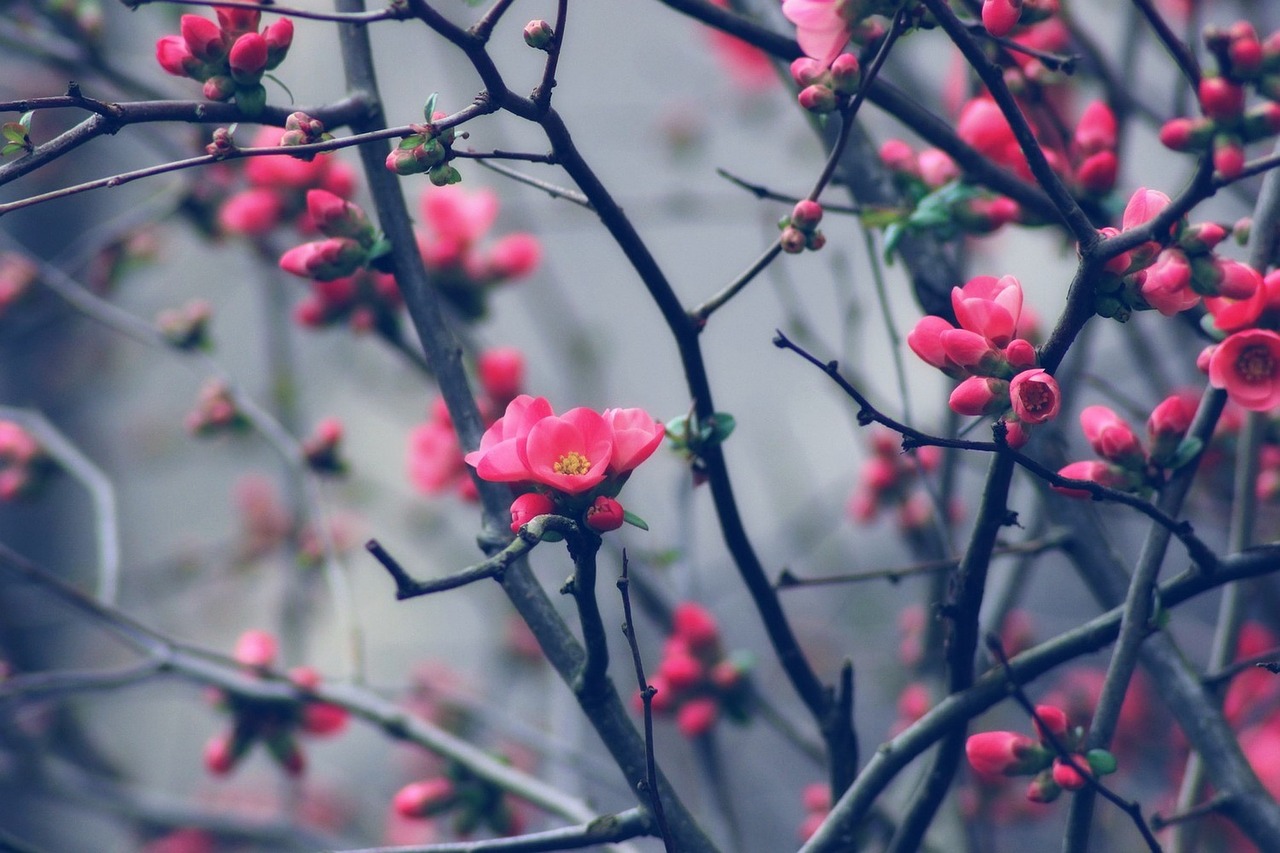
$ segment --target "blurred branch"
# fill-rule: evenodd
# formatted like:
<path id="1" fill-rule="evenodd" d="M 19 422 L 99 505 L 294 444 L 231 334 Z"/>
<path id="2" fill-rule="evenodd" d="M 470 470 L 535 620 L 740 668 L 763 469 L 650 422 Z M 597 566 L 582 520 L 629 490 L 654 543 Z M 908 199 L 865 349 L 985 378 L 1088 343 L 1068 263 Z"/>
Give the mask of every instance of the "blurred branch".
<path id="1" fill-rule="evenodd" d="M 621 841 L 652 834 L 652 818 L 646 810 L 635 808 L 618 814 L 602 816 L 585 824 L 506 838 L 411 846 L 383 847 L 344 851 L 342 853 L 535 853 L 579 849 L 604 843 Z"/>

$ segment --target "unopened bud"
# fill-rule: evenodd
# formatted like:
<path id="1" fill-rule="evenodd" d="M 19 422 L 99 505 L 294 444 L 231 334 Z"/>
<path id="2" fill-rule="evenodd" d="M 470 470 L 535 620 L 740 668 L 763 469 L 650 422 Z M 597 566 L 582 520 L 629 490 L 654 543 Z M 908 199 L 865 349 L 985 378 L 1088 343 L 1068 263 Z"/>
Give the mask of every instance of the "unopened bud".
<path id="1" fill-rule="evenodd" d="M 524 41 L 529 47 L 540 50 L 549 50 L 555 39 L 555 33 L 550 24 L 544 20 L 538 19 L 529 22 L 524 28 L 523 33 Z"/>

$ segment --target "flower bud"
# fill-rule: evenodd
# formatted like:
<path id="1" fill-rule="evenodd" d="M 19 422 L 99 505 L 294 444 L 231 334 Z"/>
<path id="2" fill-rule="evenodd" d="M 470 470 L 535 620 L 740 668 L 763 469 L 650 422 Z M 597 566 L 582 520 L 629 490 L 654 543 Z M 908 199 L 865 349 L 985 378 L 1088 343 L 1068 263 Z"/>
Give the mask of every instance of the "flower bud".
<path id="1" fill-rule="evenodd" d="M 169 74 L 181 77 L 196 77 L 202 65 L 201 61 L 193 55 L 185 40 L 181 36 L 171 35 L 160 38 L 156 44 L 156 59 L 163 69 Z"/>
<path id="2" fill-rule="evenodd" d="M 1145 454 L 1138 438 L 1129 425 L 1112 410 L 1105 406 L 1095 405 L 1084 408 L 1080 415 L 1080 421 L 1084 434 L 1094 451 L 1104 459 L 1126 467 L 1139 468 L 1145 461 Z"/>
<path id="3" fill-rule="evenodd" d="M 826 77 L 827 69 L 821 62 L 813 58 L 805 56 L 794 60 L 789 67 L 792 78 L 797 85 L 803 88 L 823 81 Z"/>
<path id="4" fill-rule="evenodd" d="M 487 259 L 488 274 L 498 281 L 523 278 L 531 273 L 538 267 L 541 256 L 541 244 L 534 235 L 526 233 L 513 233 L 503 237 L 495 243 L 489 251 Z"/>
<path id="5" fill-rule="evenodd" d="M 1215 169 L 1222 178 L 1229 180 L 1238 176 L 1243 170 L 1245 159 L 1244 149 L 1239 140 L 1233 134 L 1220 134 L 1214 137 L 1213 152 L 1213 161 Z"/>
<path id="6" fill-rule="evenodd" d="M 427 817 L 448 809 L 457 799 L 455 787 L 452 781 L 445 777 L 435 777 L 406 785 L 393 798 L 393 809 L 401 816 L 411 818 Z"/>
<path id="7" fill-rule="evenodd" d="M 232 46 L 228 56 L 228 63 L 233 79 L 239 84 L 254 84 L 260 79 L 266 67 L 268 55 L 267 41 L 257 33 L 245 33 L 238 38 Z"/>
<path id="8" fill-rule="evenodd" d="M 1187 151 L 1201 149 L 1207 145 L 1213 133 L 1213 123 L 1207 120 L 1178 117 L 1167 122 L 1160 128 L 1159 137 L 1162 144 L 1174 151 Z"/>
<path id="9" fill-rule="evenodd" d="M 1083 789 L 1087 784 L 1086 777 L 1076 767 L 1060 759 L 1055 759 L 1053 764 L 1052 775 L 1054 782 L 1063 789 L 1073 791 Z M 1075 765 L 1078 765 L 1081 769 L 1088 770 L 1089 766 L 1084 755 L 1076 754 L 1072 756 Z"/>
<path id="10" fill-rule="evenodd" d="M 831 112 L 836 109 L 837 102 L 835 92 L 827 86 L 819 84 L 814 84 L 802 89 L 798 97 L 800 105 L 808 111 L 821 114 Z"/>
<path id="11" fill-rule="evenodd" d="M 676 713 L 676 724 L 682 735 L 691 739 L 705 735 L 714 726 L 719 714 L 719 706 L 714 699 L 703 697 L 691 700 L 682 704 Z"/>
<path id="12" fill-rule="evenodd" d="M 1097 460 L 1088 460 L 1070 463 L 1058 471 L 1059 476 L 1067 479 L 1088 481 L 1111 488 L 1126 490 L 1129 484 L 1129 479 L 1123 470 L 1114 465 Z M 1092 493 L 1086 490 L 1054 485 L 1053 490 L 1065 496 L 1084 499 L 1092 498 Z"/>
<path id="13" fill-rule="evenodd" d="M 226 55 L 227 45 L 224 33 L 218 25 L 208 19 L 195 15 L 182 15 L 180 21 L 180 29 L 181 35 L 192 55 L 204 62 L 218 62 Z"/>
<path id="14" fill-rule="evenodd" d="M 546 494 L 539 492 L 530 492 L 518 496 L 511 505 L 511 529 L 512 533 L 518 533 L 521 527 L 538 516 L 555 513 L 556 507 L 554 501 Z"/>
<path id="15" fill-rule="evenodd" d="M 694 651 L 704 650 L 714 647 L 719 641 L 718 627 L 715 618 L 702 606 L 693 602 L 681 602 L 673 611 L 673 636 L 682 639 Z"/>
<path id="16" fill-rule="evenodd" d="M 238 736 L 233 730 L 214 735 L 206 744 L 203 755 L 204 765 L 209 772 L 215 775 L 225 775 L 231 772 L 247 751 L 250 744 L 248 737 Z"/>
<path id="17" fill-rule="evenodd" d="M 1059 707 L 1051 705 L 1037 705 L 1035 709 L 1037 718 L 1036 723 L 1037 733 L 1042 743 L 1049 741 L 1045 729 L 1060 741 L 1066 738 L 1068 729 L 1068 721 L 1066 713 Z"/>
<path id="18" fill-rule="evenodd" d="M 960 383 L 952 392 L 949 399 L 949 407 L 958 414 L 966 416 L 979 416 L 1004 412 L 1008 407 L 1009 383 L 1003 380 L 989 377 L 971 376 Z"/>
<path id="19" fill-rule="evenodd" d="M 307 211 L 315 227 L 323 234 L 328 237 L 350 238 L 364 245 L 372 245 L 374 238 L 373 228 L 362 208 L 326 190 L 320 189 L 310 189 L 306 196 Z"/>
<path id="20" fill-rule="evenodd" d="M 858 89 L 861 77 L 860 68 L 857 57 L 851 53 L 843 53 L 836 57 L 830 66 L 831 84 L 836 93 L 846 95 L 853 95 Z"/>
<path id="21" fill-rule="evenodd" d="M 974 734 L 967 739 L 965 748 L 966 756 L 970 764 L 979 775 L 987 778 L 1005 775 L 1015 775 L 1027 771 L 1028 762 L 1038 756 L 1039 748 L 1031 738 L 1020 733 L 1005 731 L 993 731 Z"/>
<path id="22" fill-rule="evenodd" d="M 220 27 L 227 36 L 233 38 L 248 32 L 257 32 L 260 25 L 261 14 L 260 10 L 240 7 L 233 7 L 215 6 L 214 10 Z"/>
<path id="23" fill-rule="evenodd" d="M 789 226 L 784 228 L 779 238 L 781 250 L 789 254 L 799 254 L 806 248 L 807 242 L 807 235 L 802 231 L 795 227 Z"/>
<path id="24" fill-rule="evenodd" d="M 1022 0 L 984 0 L 981 15 L 984 26 L 991 35 L 999 37 L 1007 35 L 1017 24 L 1020 18 L 1023 4 Z"/>
<path id="25" fill-rule="evenodd" d="M 1204 115 L 1217 121 L 1230 122 L 1240 118 L 1244 111 L 1245 93 L 1242 86 L 1223 77 L 1206 77 L 1202 78 L 1198 88 L 1198 96 Z"/>
<path id="26" fill-rule="evenodd" d="M 1083 112 L 1074 134 L 1074 140 L 1084 154 L 1092 154 L 1103 151 L 1114 151 L 1117 144 L 1117 124 L 1114 114 L 1104 101 L 1097 100 L 1090 103 Z"/>
<path id="27" fill-rule="evenodd" d="M 278 651 L 277 641 L 273 634 L 259 629 L 252 629 L 243 633 L 238 640 L 233 653 L 234 660 L 245 666 L 263 669 L 271 667 L 275 662 Z"/>
<path id="28" fill-rule="evenodd" d="M 294 26 L 291 20 L 287 18 L 281 18 L 264 29 L 262 35 L 267 47 L 268 57 L 265 66 L 267 70 L 274 69 L 281 63 L 291 46 L 294 34 Z"/>
<path id="29" fill-rule="evenodd" d="M 487 395 L 503 407 L 521 393 L 524 381 L 525 361 L 521 351 L 513 347 L 500 347 L 484 351 L 477 357 L 477 371 L 481 386 Z"/>
<path id="30" fill-rule="evenodd" d="M 1004 349 L 1003 354 L 1010 367 L 1020 370 L 1034 367 L 1037 363 L 1038 357 L 1035 347 L 1027 340 L 1018 338 L 1011 341 Z"/>
<path id="31" fill-rule="evenodd" d="M 325 241 L 306 243 L 288 250 L 280 259 L 279 266 L 284 270 L 298 276 L 323 281 L 330 281 L 351 275 L 363 265 L 367 251 L 357 242 L 348 238 L 331 238 Z"/>
<path id="32" fill-rule="evenodd" d="M 1055 781 L 1051 772 L 1047 771 L 1037 775 L 1028 786 L 1026 796 L 1029 801 L 1044 804 L 1052 802 L 1060 796 L 1062 789 Z"/>
<path id="33" fill-rule="evenodd" d="M 618 529 L 624 522 L 624 512 L 622 506 L 614 499 L 602 495 L 597 497 L 592 505 L 585 510 L 584 520 L 586 525 L 597 532 L 606 532 Z"/>
<path id="34" fill-rule="evenodd" d="M 207 79 L 203 85 L 203 94 L 206 99 L 221 102 L 229 100 L 236 92 L 235 82 L 231 77 L 224 75 L 215 75 Z"/>
<path id="35" fill-rule="evenodd" d="M 1076 171 L 1075 177 L 1083 190 L 1094 195 L 1103 195 L 1111 191 L 1115 187 L 1118 169 L 1118 161 L 1116 155 L 1113 151 L 1101 151 L 1091 155 L 1080 164 Z"/>
<path id="36" fill-rule="evenodd" d="M 811 231 L 821 221 L 823 214 L 822 206 L 816 201 L 805 199 L 796 204 L 791 215 L 791 225 L 803 231 Z"/>
<path id="37" fill-rule="evenodd" d="M 525 25 L 523 32 L 524 41 L 529 47 L 540 50 L 549 50 L 555 38 L 554 31 L 550 24 L 540 19 L 531 21 Z"/>

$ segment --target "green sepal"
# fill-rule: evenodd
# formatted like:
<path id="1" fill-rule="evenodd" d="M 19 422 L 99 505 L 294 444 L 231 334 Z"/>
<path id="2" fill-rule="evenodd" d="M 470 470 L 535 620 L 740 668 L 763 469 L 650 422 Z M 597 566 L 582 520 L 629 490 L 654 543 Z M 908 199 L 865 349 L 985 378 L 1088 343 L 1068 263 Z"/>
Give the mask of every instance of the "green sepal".
<path id="1" fill-rule="evenodd" d="M 1204 442 L 1196 437 L 1190 436 L 1182 439 L 1166 467 L 1171 470 L 1176 470 L 1192 462 L 1200 453 L 1204 446 Z"/>
<path id="2" fill-rule="evenodd" d="M 644 519 L 628 510 L 624 509 L 623 514 L 623 518 L 624 522 L 645 531 L 650 529 L 648 524 Z"/>
<path id="3" fill-rule="evenodd" d="M 18 122 L 28 134 L 29 133 L 34 111 L 27 111 L 21 115 Z"/>
<path id="4" fill-rule="evenodd" d="M 424 143 L 425 137 L 419 134 L 415 134 L 402 138 L 399 142 L 397 147 L 401 150 L 410 150 L 416 148 Z"/>
<path id="5" fill-rule="evenodd" d="M 1085 757 L 1092 772 L 1095 777 L 1111 774 L 1117 770 L 1118 764 L 1114 755 L 1106 749 L 1094 749 L 1087 752 Z"/>

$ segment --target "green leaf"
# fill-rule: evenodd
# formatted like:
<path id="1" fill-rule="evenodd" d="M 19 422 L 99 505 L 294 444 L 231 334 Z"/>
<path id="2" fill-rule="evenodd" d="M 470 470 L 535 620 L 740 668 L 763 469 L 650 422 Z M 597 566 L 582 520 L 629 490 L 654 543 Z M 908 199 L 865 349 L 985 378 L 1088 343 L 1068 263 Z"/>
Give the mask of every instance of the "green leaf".
<path id="1" fill-rule="evenodd" d="M 28 139 L 27 129 L 18 122 L 8 122 L 0 126 L 0 134 L 9 141 L 20 145 L 24 145 Z"/>
<path id="2" fill-rule="evenodd" d="M 1204 445 L 1201 439 L 1194 437 L 1187 437 L 1179 444 L 1167 466 L 1171 470 L 1179 469 L 1194 460 L 1200 453 Z"/>
<path id="3" fill-rule="evenodd" d="M 1086 752 L 1086 760 L 1095 777 L 1111 774 L 1116 771 L 1118 764 L 1114 755 L 1105 749 L 1094 749 Z"/>
<path id="4" fill-rule="evenodd" d="M 896 222 L 885 228 L 884 235 L 884 259 L 886 264 L 892 265 L 894 256 L 897 252 L 897 247 L 901 240 L 905 235 L 905 228 L 901 223 Z"/>
<path id="5" fill-rule="evenodd" d="M 20 117 L 19 122 L 25 131 L 29 132 L 34 111 L 27 111 Z"/>
<path id="6" fill-rule="evenodd" d="M 704 424 L 704 428 L 710 427 L 709 440 L 718 444 L 726 440 L 732 433 L 736 426 L 736 420 L 732 415 L 726 412 L 716 412 Z"/>
<path id="7" fill-rule="evenodd" d="M 424 120 L 428 123 L 432 123 L 438 97 L 438 93 L 433 93 L 427 99 L 423 108 Z"/>
<path id="8" fill-rule="evenodd" d="M 625 522 L 645 531 L 650 529 L 647 523 L 644 519 L 624 508 L 623 518 Z"/>
<path id="9" fill-rule="evenodd" d="M 416 148 L 424 142 L 424 137 L 418 134 L 414 134 L 401 139 L 397 147 L 401 150 L 408 150 Z"/>

